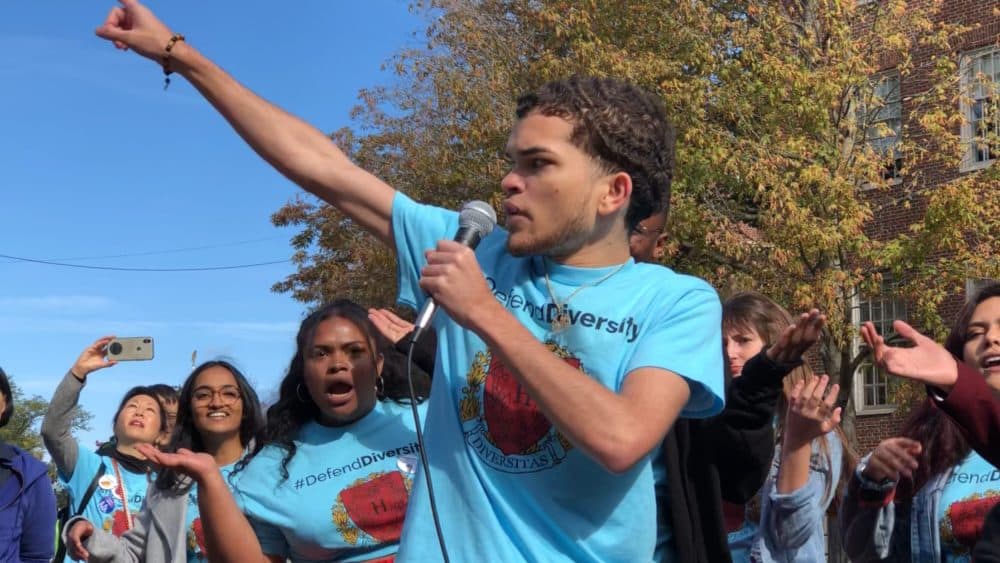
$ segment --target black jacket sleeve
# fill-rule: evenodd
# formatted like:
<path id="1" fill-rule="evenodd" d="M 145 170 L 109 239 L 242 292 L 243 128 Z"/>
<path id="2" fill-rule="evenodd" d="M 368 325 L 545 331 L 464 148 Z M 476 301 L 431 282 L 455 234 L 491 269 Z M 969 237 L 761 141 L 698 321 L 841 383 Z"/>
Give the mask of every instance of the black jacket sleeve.
<path id="1" fill-rule="evenodd" d="M 432 328 L 428 327 L 425 331 L 420 339 L 416 341 L 415 347 L 413 353 L 413 361 L 416 366 L 425 372 L 428 376 L 433 377 L 437 345 L 436 331 Z M 395 349 L 401 353 L 405 357 L 409 351 L 410 342 L 415 332 L 411 332 L 395 343 Z"/>
<path id="2" fill-rule="evenodd" d="M 782 390 L 782 378 L 798 365 L 780 364 L 773 361 L 763 351 L 745 364 L 741 377 L 734 378 L 727 390 L 725 408 L 721 414 L 709 421 L 705 431 L 706 438 L 712 445 L 714 460 L 719 472 L 722 496 L 725 501 L 739 504 L 748 502 L 759 490 L 766 479 L 774 452 L 774 419 L 778 397 Z"/>

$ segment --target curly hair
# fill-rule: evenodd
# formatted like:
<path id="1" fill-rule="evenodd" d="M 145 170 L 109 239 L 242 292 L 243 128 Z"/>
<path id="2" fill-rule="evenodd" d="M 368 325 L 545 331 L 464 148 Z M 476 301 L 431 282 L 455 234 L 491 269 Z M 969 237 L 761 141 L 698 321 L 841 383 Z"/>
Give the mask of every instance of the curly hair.
<path id="1" fill-rule="evenodd" d="M 282 481 L 289 477 L 287 467 L 297 450 L 294 440 L 303 426 L 311 421 L 319 419 L 320 409 L 308 394 L 301 391 L 304 385 L 305 360 L 318 325 L 329 318 L 340 318 L 352 323 L 364 334 L 368 341 L 373 365 L 388 347 L 387 341 L 369 320 L 366 309 L 348 299 L 339 299 L 325 305 L 312 313 L 303 320 L 296 337 L 296 350 L 285 376 L 280 383 L 278 400 L 268 408 L 265 439 L 256 445 L 251 456 L 255 455 L 267 445 L 274 445 L 286 451 L 281 466 Z M 378 399 L 405 403 L 409 401 L 409 391 L 406 378 L 388 373 L 383 369 L 382 386 L 379 390 Z"/>
<path id="2" fill-rule="evenodd" d="M 666 115 L 662 98 L 629 83 L 609 78 L 574 76 L 563 80 L 547 83 L 534 92 L 522 95 L 517 101 L 516 117 L 520 119 L 535 111 L 546 116 L 562 117 L 574 124 L 571 140 L 573 144 L 598 161 L 606 173 L 626 172 L 631 178 L 633 189 L 626 217 L 626 227 L 631 229 L 642 220 L 657 212 L 668 213 L 674 163 L 675 130 Z"/>
<path id="3" fill-rule="evenodd" d="M 242 410 L 239 432 L 240 442 L 244 449 L 263 441 L 264 421 L 263 410 L 256 392 L 241 371 L 228 361 L 222 360 L 213 360 L 202 363 L 194 369 L 185 381 L 179 394 L 176 426 L 169 444 L 163 451 L 174 452 L 181 448 L 185 448 L 195 452 L 205 452 L 206 450 L 201 434 L 194 425 L 193 402 L 195 389 L 199 375 L 209 368 L 222 367 L 232 374 L 239 392 Z M 161 490 L 175 489 L 181 482 L 178 471 L 168 468 L 159 473 L 156 479 L 156 486 Z M 250 458 L 246 456 L 236 464 L 236 470 L 242 469 Z"/>

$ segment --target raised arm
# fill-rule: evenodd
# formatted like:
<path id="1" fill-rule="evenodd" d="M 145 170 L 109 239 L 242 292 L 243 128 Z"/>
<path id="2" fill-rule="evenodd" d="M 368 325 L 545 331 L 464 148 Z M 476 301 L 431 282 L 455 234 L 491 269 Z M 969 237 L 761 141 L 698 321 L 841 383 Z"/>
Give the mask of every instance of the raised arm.
<path id="1" fill-rule="evenodd" d="M 199 514 L 205 536 L 205 546 L 212 562 L 268 563 L 284 559 L 270 557 L 264 554 L 255 532 L 237 504 L 214 460 L 210 455 L 181 448 L 175 453 L 165 453 L 147 444 L 136 447 L 158 466 L 173 468 L 191 477 L 197 482 L 198 490 Z"/>
<path id="2" fill-rule="evenodd" d="M 746 363 L 740 376 L 729 385 L 726 396 L 726 406 L 722 414 L 714 418 L 706 428 L 706 438 L 717 446 L 712 451 L 719 471 L 723 500 L 735 503 L 747 503 L 759 490 L 766 478 L 774 452 L 773 419 L 784 376 L 803 363 L 801 357 L 809 347 L 817 341 L 826 318 L 815 309 L 801 315 L 797 323 L 786 328 L 776 342 Z"/>
<path id="3" fill-rule="evenodd" d="M 75 409 L 78 403 L 80 394 L 89 373 L 116 364 L 105 359 L 105 351 L 108 343 L 112 340 L 113 336 L 106 336 L 99 339 L 85 349 L 57 387 L 50 402 L 41 427 L 41 434 L 44 444 L 61 475 L 68 479 L 74 473 L 79 453 L 79 447 L 71 431 L 71 426 Z"/>
<path id="4" fill-rule="evenodd" d="M 394 189 L 351 162 L 324 133 L 261 98 L 242 85 L 185 41 L 173 39 L 177 36 L 148 9 L 136 0 L 121 0 L 121 6 L 112 9 L 103 25 L 96 30 L 97 35 L 112 42 L 119 48 L 128 48 L 160 64 L 166 59 L 169 68 L 183 76 L 206 98 L 257 153 L 280 172 L 298 185 L 336 207 L 382 241 L 391 245 L 392 239 L 390 216 Z"/>
<path id="5" fill-rule="evenodd" d="M 942 410 L 956 422 L 973 448 L 993 465 L 1000 466 L 1000 403 L 994 390 L 980 373 L 952 356 L 944 347 L 920 333 L 903 321 L 894 322 L 896 332 L 910 343 L 910 347 L 895 347 L 887 344 L 871 323 L 865 323 L 861 330 L 863 338 L 872 350 L 875 362 L 892 375 L 918 381 L 927 385 L 928 394 Z"/>

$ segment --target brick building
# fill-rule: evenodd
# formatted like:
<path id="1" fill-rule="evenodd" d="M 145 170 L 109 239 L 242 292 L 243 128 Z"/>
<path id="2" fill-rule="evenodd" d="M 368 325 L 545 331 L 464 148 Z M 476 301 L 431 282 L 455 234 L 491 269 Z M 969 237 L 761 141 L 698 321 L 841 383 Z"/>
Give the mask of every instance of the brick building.
<path id="1" fill-rule="evenodd" d="M 870 137 L 870 142 L 895 157 L 886 172 L 894 184 L 891 190 L 873 196 L 886 200 L 875 204 L 880 210 L 869 229 L 874 236 L 889 238 L 920 219 L 924 210 L 919 201 L 909 206 L 887 202 L 904 200 L 903 196 L 913 187 L 908 184 L 908 175 L 918 173 L 924 177 L 924 186 L 947 182 L 965 174 L 972 174 L 989 166 L 1000 156 L 1000 148 L 982 141 L 985 137 L 996 135 L 1000 129 L 1000 105 L 990 89 L 977 82 L 983 79 L 1000 85 L 1000 0 L 944 0 L 939 19 L 971 27 L 961 37 L 958 46 L 959 75 L 955 80 L 962 92 L 961 109 L 965 122 L 961 130 L 963 144 L 967 146 L 961 166 L 926 166 L 912 170 L 906 168 L 905 156 L 894 152 L 899 137 L 882 133 Z M 862 365 L 855 378 L 854 401 L 857 412 L 855 427 L 861 453 L 869 452 L 879 441 L 896 434 L 906 414 L 892 404 L 889 380 L 870 365 Z M 885 105 L 879 111 L 878 119 L 899 135 L 903 125 L 916 117 L 915 98 L 929 87 L 934 52 L 924 50 L 915 52 L 913 72 L 902 78 L 896 68 L 889 64 L 878 77 L 878 93 Z M 907 319 L 907 304 L 892 295 L 893 280 L 886 279 L 882 294 L 859 299 L 855 312 L 857 322 L 871 320 L 884 335 L 888 332 L 894 319 Z M 963 295 L 956 295 L 945 302 L 940 310 L 948 324 L 954 319 L 966 296 L 985 280 L 969 279 Z"/>

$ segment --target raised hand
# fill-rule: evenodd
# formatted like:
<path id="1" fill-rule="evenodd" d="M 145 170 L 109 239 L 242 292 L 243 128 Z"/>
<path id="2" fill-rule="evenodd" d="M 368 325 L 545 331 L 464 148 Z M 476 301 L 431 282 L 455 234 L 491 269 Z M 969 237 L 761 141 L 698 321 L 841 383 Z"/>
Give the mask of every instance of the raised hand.
<path id="1" fill-rule="evenodd" d="M 135 0 L 120 0 L 121 6 L 112 8 L 103 24 L 95 30 L 99 37 L 112 41 L 117 48 L 125 50 L 130 48 L 141 55 L 158 62 L 164 54 L 164 50 L 172 35 L 170 29 L 165 25 L 146 7 Z"/>
<path id="2" fill-rule="evenodd" d="M 183 448 L 178 449 L 175 453 L 162 452 L 154 446 L 149 444 L 138 444 L 135 448 L 148 459 L 158 466 L 165 468 L 171 468 L 191 477 L 200 483 L 210 476 L 219 474 L 219 469 L 213 457 L 206 453 L 193 451 Z"/>
<path id="3" fill-rule="evenodd" d="M 771 360 L 781 363 L 791 363 L 799 361 L 805 352 L 818 341 L 826 321 L 826 316 L 820 313 L 818 309 L 813 309 L 807 313 L 801 314 L 798 322 L 787 327 L 778 338 L 768 349 L 766 353 Z"/>
<path id="4" fill-rule="evenodd" d="M 414 330 L 414 324 L 398 316 L 388 309 L 383 308 L 381 309 L 368 309 L 368 315 L 369 319 L 376 328 L 388 339 L 393 343 L 397 343 Z"/>
<path id="5" fill-rule="evenodd" d="M 89 557 L 89 553 L 85 548 L 83 544 L 94 532 L 94 527 L 88 520 L 77 520 L 67 532 L 66 535 L 67 540 L 66 544 L 67 552 L 74 560 L 87 561 Z"/>
<path id="6" fill-rule="evenodd" d="M 825 373 L 822 377 L 810 376 L 807 381 L 799 381 L 787 392 L 788 407 L 785 424 L 786 447 L 799 447 L 833 430 L 841 421 L 841 407 L 835 407 L 839 391 L 839 384 L 834 384 L 827 389 L 829 378 Z"/>
<path id="7" fill-rule="evenodd" d="M 938 387 L 947 392 L 952 388 L 958 377 L 957 361 L 947 350 L 937 343 L 914 329 L 905 322 L 897 320 L 892 325 L 897 334 L 912 344 L 912 347 L 896 347 L 886 344 L 883 337 L 879 335 L 871 322 L 864 323 L 861 328 L 861 336 L 872 350 L 874 362 L 883 369 L 893 375 L 911 379 Z"/>
<path id="8" fill-rule="evenodd" d="M 865 479 L 876 482 L 891 481 L 898 481 L 901 475 L 910 478 L 919 465 L 918 457 L 921 453 L 922 447 L 920 443 L 909 438 L 897 437 L 884 440 L 878 444 L 872 453 L 862 473 Z"/>
<path id="9" fill-rule="evenodd" d="M 85 349 L 80 355 L 70 370 L 76 378 L 82 380 L 90 373 L 111 366 L 116 365 L 116 361 L 106 359 L 107 347 L 109 342 L 114 339 L 114 336 L 104 336 L 96 341 Z"/>

